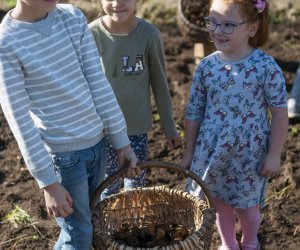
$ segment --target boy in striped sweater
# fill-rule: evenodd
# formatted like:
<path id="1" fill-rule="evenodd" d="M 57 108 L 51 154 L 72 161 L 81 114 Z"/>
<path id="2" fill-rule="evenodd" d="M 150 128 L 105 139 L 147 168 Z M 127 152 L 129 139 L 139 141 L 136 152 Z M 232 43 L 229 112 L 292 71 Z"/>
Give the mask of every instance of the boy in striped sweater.
<path id="1" fill-rule="evenodd" d="M 1 106 L 11 129 L 18 143 L 21 153 L 30 172 L 44 192 L 45 200 L 49 214 L 55 216 L 58 224 L 62 230 L 54 249 L 90 249 L 92 242 L 92 229 L 89 199 L 104 176 L 106 163 L 104 134 L 108 136 L 113 145 L 117 150 L 119 159 L 122 166 L 129 165 L 127 177 L 132 178 L 139 174 L 139 170 L 136 166 L 137 159 L 130 145 L 125 121 L 110 85 L 105 76 L 100 63 L 98 52 L 84 16 L 81 11 L 69 5 L 57 5 L 57 0 L 17 0 L 16 7 L 7 14 L 0 25 L 0 95 Z"/>

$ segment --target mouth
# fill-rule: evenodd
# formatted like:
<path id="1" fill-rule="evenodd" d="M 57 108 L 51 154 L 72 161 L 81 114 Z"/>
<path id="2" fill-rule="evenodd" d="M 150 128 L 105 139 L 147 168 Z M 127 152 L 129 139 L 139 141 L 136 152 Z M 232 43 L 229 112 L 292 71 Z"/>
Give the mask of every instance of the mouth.
<path id="1" fill-rule="evenodd" d="M 225 38 L 218 37 L 214 36 L 213 38 L 216 42 L 221 43 L 225 43 L 229 41 L 229 39 Z"/>
<path id="2" fill-rule="evenodd" d="M 113 13 L 119 14 L 120 13 L 124 13 L 126 11 L 124 10 L 114 10 Z"/>

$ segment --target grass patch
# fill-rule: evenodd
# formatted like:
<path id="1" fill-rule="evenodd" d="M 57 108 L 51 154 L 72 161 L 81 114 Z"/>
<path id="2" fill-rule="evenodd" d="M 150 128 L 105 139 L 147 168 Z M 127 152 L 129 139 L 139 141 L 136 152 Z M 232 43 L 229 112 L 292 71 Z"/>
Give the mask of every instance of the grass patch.
<path id="1" fill-rule="evenodd" d="M 291 136 L 293 137 L 297 137 L 299 134 L 299 129 L 296 127 L 292 127 L 290 131 Z"/>
<path id="2" fill-rule="evenodd" d="M 30 224 L 34 221 L 32 217 L 24 210 L 17 206 L 10 212 L 9 212 L 5 219 L 5 220 L 11 222 L 17 229 L 19 225 L 23 225 Z"/>
<path id="3" fill-rule="evenodd" d="M 12 211 L 7 214 L 4 221 L 8 222 L 13 224 L 15 228 L 17 228 L 21 227 L 23 232 L 26 232 L 23 229 L 30 228 L 31 226 L 34 230 L 34 232 L 29 234 L 28 233 L 24 233 L 22 235 L 6 240 L 0 242 L 0 249 L 4 248 L 8 250 L 17 249 L 21 249 L 21 247 L 19 247 L 25 243 L 23 242 L 38 241 L 42 241 L 40 240 L 47 241 L 48 246 L 50 247 L 56 243 L 53 240 L 49 239 L 43 235 L 41 231 L 39 230 L 37 226 L 38 222 L 35 222 L 33 218 L 24 210 L 17 206 Z"/>

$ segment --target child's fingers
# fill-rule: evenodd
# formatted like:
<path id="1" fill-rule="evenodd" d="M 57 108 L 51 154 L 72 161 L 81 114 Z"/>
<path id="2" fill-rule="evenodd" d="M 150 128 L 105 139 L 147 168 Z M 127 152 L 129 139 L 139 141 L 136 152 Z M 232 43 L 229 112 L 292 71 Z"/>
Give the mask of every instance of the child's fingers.
<path id="1" fill-rule="evenodd" d="M 53 207 L 52 209 L 51 207 L 52 215 L 54 215 L 54 217 L 59 217 L 60 215 L 59 211 L 55 208 Z"/>
<path id="2" fill-rule="evenodd" d="M 142 172 L 139 166 L 136 166 L 134 169 L 137 176 L 139 176 L 143 173 Z"/>
<path id="3" fill-rule="evenodd" d="M 73 207 L 73 200 L 70 194 L 71 193 L 67 193 L 66 195 L 66 199 L 70 207 Z"/>
<path id="4" fill-rule="evenodd" d="M 47 213 L 48 211 L 49 216 L 53 216 L 54 214 L 52 210 L 53 209 L 47 208 Z"/>
<path id="5" fill-rule="evenodd" d="M 137 168 L 129 167 L 127 170 L 127 172 L 126 177 L 132 179 L 133 178 L 137 178 L 138 176 L 136 170 L 135 169 Z"/>
<path id="6" fill-rule="evenodd" d="M 67 213 L 64 209 L 60 209 L 58 210 L 59 216 L 60 217 L 67 217 L 68 214 Z"/>
<path id="7" fill-rule="evenodd" d="M 274 178 L 279 176 L 280 172 L 281 171 L 274 171 L 276 172 L 270 171 L 263 169 L 260 174 L 260 176 L 268 178 Z"/>
<path id="8" fill-rule="evenodd" d="M 66 216 L 67 216 L 71 215 L 74 211 L 73 207 L 69 206 L 68 206 L 64 209 L 65 215 Z"/>
<path id="9" fill-rule="evenodd" d="M 179 146 L 180 142 L 180 137 L 178 136 L 179 137 L 169 138 L 168 137 L 167 142 L 168 146 L 171 150 Z"/>

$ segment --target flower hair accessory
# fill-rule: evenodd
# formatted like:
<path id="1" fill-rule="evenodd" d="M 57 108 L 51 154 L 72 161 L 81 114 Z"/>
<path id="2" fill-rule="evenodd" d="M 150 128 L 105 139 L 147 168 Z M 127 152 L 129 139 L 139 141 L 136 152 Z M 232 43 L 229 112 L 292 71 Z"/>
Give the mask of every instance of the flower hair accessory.
<path id="1" fill-rule="evenodd" d="M 258 12 L 258 13 L 262 13 L 264 10 L 266 6 L 266 4 L 265 0 L 254 0 L 255 4 L 256 5 L 254 5 Z"/>

